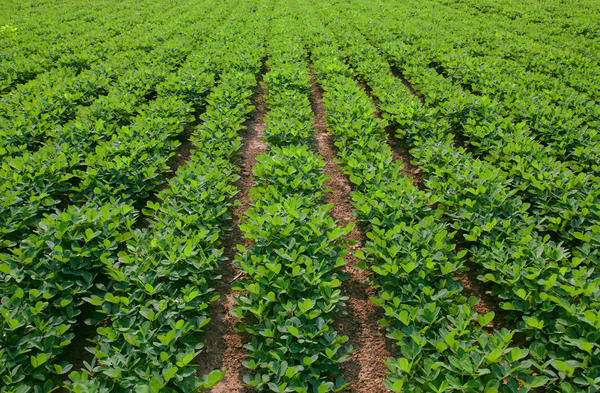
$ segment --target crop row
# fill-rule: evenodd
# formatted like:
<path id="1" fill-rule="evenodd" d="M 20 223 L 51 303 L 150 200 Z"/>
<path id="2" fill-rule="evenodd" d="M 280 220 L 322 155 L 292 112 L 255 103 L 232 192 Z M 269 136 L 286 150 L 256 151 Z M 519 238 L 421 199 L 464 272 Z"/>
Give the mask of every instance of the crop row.
<path id="1" fill-rule="evenodd" d="M 153 216 L 153 222 L 148 230 L 134 235 L 127 245 L 127 252 L 123 252 L 106 267 L 113 281 L 101 296 L 91 296 L 88 301 L 98 308 L 112 324 L 98 328 L 98 335 L 92 340 L 95 359 L 85 372 L 71 374 L 71 391 L 85 392 L 92 388 L 100 392 L 128 392 L 193 391 L 214 386 L 225 373 L 216 370 L 199 379 L 193 360 L 203 348 L 201 334 L 209 324 L 208 305 L 220 295 L 214 293 L 210 282 L 214 277 L 223 253 L 221 242 L 236 191 L 233 182 L 238 178 L 232 161 L 240 145 L 239 131 L 243 128 L 243 122 L 251 111 L 250 99 L 256 79 L 251 71 L 233 69 L 223 75 L 221 82 L 208 98 L 213 103 L 202 117 L 203 122 L 194 138 L 196 147 L 189 163 L 178 170 L 177 174 L 169 183 L 169 188 L 159 194 L 160 203 L 150 202 L 145 211 Z M 261 56 L 256 56 L 253 69 L 257 70 Z M 230 118 L 224 122 L 223 117 L 226 113 Z M 88 373 L 96 376 L 88 379 Z"/>
<path id="2" fill-rule="evenodd" d="M 586 1 L 580 3 L 576 9 L 566 9 L 559 3 L 538 2 L 522 3 L 512 0 L 501 5 L 497 5 L 485 0 L 480 0 L 465 4 L 464 0 L 453 0 L 447 5 L 460 12 L 466 12 L 484 26 L 486 22 L 500 28 L 509 40 L 505 43 L 507 55 L 509 51 L 534 55 L 514 60 L 543 64 L 542 70 L 550 75 L 558 74 L 568 83 L 572 83 L 576 86 L 584 85 L 594 78 L 593 74 L 586 73 L 599 64 L 598 51 L 597 30 L 594 26 L 594 18 L 598 12 L 597 3 Z M 501 42 L 501 36 L 493 38 L 493 42 Z M 575 71 L 572 76 L 568 72 L 569 67 Z M 539 60 L 544 58 L 544 54 L 551 62 Z M 527 42 L 527 46 L 518 47 L 522 42 Z M 562 45 L 566 41 L 571 42 L 569 46 Z M 490 38 L 491 34 L 483 32 Z M 512 38 L 516 38 L 515 42 L 511 41 Z"/>
<path id="3" fill-rule="evenodd" d="M 533 363 L 525 350 L 509 347 L 514 332 L 504 329 L 489 334 L 481 328 L 492 320 L 493 313 L 478 316 L 472 309 L 478 299 L 462 296 L 460 283 L 452 274 L 463 269 L 463 252 L 455 253 L 451 240 L 454 234 L 439 219 L 440 212 L 429 207 L 435 202 L 433 197 L 412 185 L 412 180 L 400 175 L 402 164 L 394 159 L 386 142 L 385 121 L 376 118 L 375 109 L 366 94 L 356 84 L 348 67 L 340 61 L 334 40 L 330 36 L 314 40 L 315 35 L 309 33 L 314 65 L 318 78 L 324 89 L 324 102 L 327 112 L 327 124 L 335 137 L 341 163 L 354 188 L 352 202 L 359 220 L 364 227 L 368 239 L 362 252 L 356 253 L 373 272 L 372 281 L 378 291 L 377 297 L 372 300 L 386 311 L 382 324 L 388 328 L 388 337 L 398 342 L 400 357 L 388 359 L 386 363 L 390 370 L 386 386 L 393 391 L 513 391 L 520 386 L 537 386 L 545 382 L 530 375 Z M 322 32 L 322 25 L 315 21 L 314 29 Z"/>
<path id="4" fill-rule="evenodd" d="M 484 117 L 472 117 L 468 120 L 453 117 L 438 105 L 426 101 L 441 124 L 455 132 L 462 132 L 463 137 L 475 145 L 479 154 L 483 155 L 491 168 L 528 204 L 527 212 L 538 219 L 536 230 L 560 240 L 580 258 L 586 258 L 597 263 L 598 259 L 597 251 L 600 213 L 600 186 L 595 176 L 573 173 L 568 165 L 551 157 L 549 150 L 534 141 L 523 125 L 514 125 L 507 119 L 499 119 L 492 125 L 487 126 Z M 349 33 L 343 40 L 345 54 L 361 75 L 376 90 L 376 96 L 384 95 L 382 102 L 398 100 L 392 92 L 403 91 L 401 82 L 391 77 L 389 66 L 360 35 Z M 403 108 L 397 105 L 394 113 L 391 105 L 384 109 L 396 114 L 396 122 L 403 121 L 402 116 L 428 116 L 415 113 L 420 111 L 421 104 L 413 97 L 408 97 Z M 463 108 L 459 95 L 451 89 L 433 89 L 444 96 L 449 107 Z M 405 52 L 397 46 L 389 45 L 389 52 L 396 65 L 401 66 L 406 60 Z M 424 78 L 430 82 L 425 86 L 436 86 L 435 81 Z M 457 112 L 466 112 L 459 108 Z M 488 121 L 493 117 L 487 116 Z"/>
<path id="5" fill-rule="evenodd" d="M 217 224 L 225 220 L 233 192 L 231 179 L 215 177 L 225 171 L 240 142 L 234 139 L 250 109 L 248 102 L 260 57 L 257 40 L 235 41 L 230 38 L 240 31 L 246 32 L 247 19 L 238 15 L 222 29 L 219 39 L 230 43 L 221 47 L 221 51 L 212 53 L 212 70 L 196 55 L 159 88 L 159 99 L 142 110 L 130 126 L 123 127 L 108 140 L 98 143 L 93 161 L 89 163 L 77 194 L 82 196 L 82 202 L 42 220 L 33 232 L 8 254 L 2 254 L 2 375 L 8 391 L 49 392 L 71 368 L 67 349 L 75 337 L 76 327 L 84 323 L 99 327 L 94 352 L 98 361 L 88 366 L 94 376 L 98 373 L 104 377 L 87 382 L 87 374 L 73 374 L 75 392 L 88 384 L 104 391 L 127 391 L 145 381 L 149 391 L 156 391 L 157 384 L 151 377 L 160 378 L 160 389 L 170 380 L 189 387 L 189 383 L 197 384 L 188 364 L 201 346 L 194 337 L 207 321 L 205 308 L 213 295 L 206 282 L 220 257 Z M 132 231 L 136 205 L 159 188 L 169 169 L 168 161 L 178 144 L 175 139 L 190 121 L 191 105 L 200 105 L 212 83 L 212 74 L 221 74 L 225 69 L 227 78 L 210 96 L 199 138 L 233 138 L 229 145 L 223 141 L 205 146 L 222 149 L 207 157 L 210 152 L 200 149 L 194 156 L 205 170 L 207 187 L 221 187 L 223 194 L 189 188 L 206 181 L 199 166 L 195 172 L 181 171 L 169 190 L 161 194 L 162 203 L 149 203 L 149 211 L 157 211 L 152 232 Z M 164 344 L 159 352 L 149 351 L 157 342 L 145 342 L 151 347 L 141 347 L 137 340 L 150 335 Z M 172 318 L 187 311 L 192 315 L 179 322 Z M 204 141 L 198 139 L 197 146 L 204 147 Z M 163 352 L 169 356 L 170 362 L 163 358 Z M 180 341 L 179 336 L 193 339 Z"/>
<path id="6" fill-rule="evenodd" d="M 256 185 L 250 192 L 253 202 L 239 227 L 251 244 L 247 249 L 241 246 L 236 260 L 245 276 L 232 286 L 240 292 L 235 309 L 242 322 L 238 327 L 250 336 L 250 340 L 245 346 L 248 352 L 244 366 L 251 371 L 244 378 L 244 382 L 258 391 L 289 392 L 324 392 L 341 390 L 346 385 L 341 378 L 338 363 L 343 361 L 351 347 L 346 344 L 348 337 L 338 335 L 334 328 L 333 316 L 344 300 L 340 291 L 341 279 L 339 271 L 344 262 L 343 257 L 347 252 L 342 237 L 351 229 L 338 227 L 330 215 L 331 205 L 323 204 L 325 194 L 324 183 L 327 177 L 322 172 L 325 163 L 319 155 L 311 151 L 313 117 L 309 101 L 310 77 L 306 63 L 306 53 L 300 41 L 288 35 L 290 27 L 297 25 L 298 21 L 285 13 L 286 8 L 282 7 L 277 16 L 281 22 L 273 25 L 268 44 L 268 70 L 264 79 L 267 87 L 266 102 L 269 109 L 265 119 L 266 125 L 265 138 L 270 144 L 268 153 L 258 156 L 254 170 Z"/>
<path id="7" fill-rule="evenodd" d="M 499 13 L 495 14 L 466 11 L 465 5 L 457 5 L 458 2 L 442 4 L 438 2 L 423 7 L 415 2 L 408 2 L 401 5 L 390 3 L 383 4 L 386 13 L 379 20 L 385 27 L 389 22 L 388 17 L 403 15 L 418 5 L 423 13 L 405 23 L 406 30 L 396 32 L 408 38 L 407 32 L 412 35 L 411 42 L 420 42 L 424 35 L 430 35 L 433 31 L 433 24 L 437 26 L 440 54 L 446 57 L 447 34 L 451 31 L 461 34 L 454 41 L 456 55 L 467 54 L 465 63 L 473 66 L 471 56 L 486 58 L 486 63 L 491 62 L 513 70 L 520 70 L 524 75 L 502 75 L 496 72 L 493 78 L 533 78 L 534 86 L 541 87 L 536 93 L 546 98 L 549 88 L 570 88 L 578 94 L 598 99 L 598 44 L 596 40 L 578 39 L 568 32 L 568 25 L 575 26 L 577 23 L 571 14 L 569 23 L 558 25 L 556 11 L 552 17 L 558 35 L 553 39 L 548 39 L 552 32 L 548 29 L 542 29 L 538 26 L 532 29 L 520 20 L 514 20 Z M 454 17 L 461 17 L 460 21 L 451 18 L 441 19 L 438 14 L 431 12 L 435 9 L 443 9 L 445 14 Z M 578 16 L 580 20 L 584 18 L 593 22 L 594 15 L 598 13 L 597 9 L 588 14 Z M 514 4 L 501 6 L 510 12 Z M 533 86 L 521 85 L 523 90 L 531 90 Z M 421 24 L 421 28 L 414 28 L 413 23 Z M 531 36 L 531 32 L 536 33 L 543 38 Z M 572 97 L 564 97 L 571 101 Z"/>
<path id="8" fill-rule="evenodd" d="M 253 201 L 240 226 L 246 240 L 234 259 L 243 276 L 234 283 L 238 329 L 247 336 L 244 383 L 258 391 L 320 393 L 347 389 L 340 365 L 352 350 L 347 337 L 337 334 L 335 315 L 344 308 L 342 269 L 349 245 L 344 239 L 352 227 L 339 228 L 326 201 L 324 161 L 314 150 L 310 89 L 312 69 L 322 86 L 327 125 L 335 140 L 339 162 L 352 187 L 351 202 L 367 240 L 357 255 L 377 293 L 371 300 L 384 311 L 383 324 L 397 351 L 385 362 L 390 372 L 384 386 L 396 392 L 522 392 L 539 390 L 594 393 L 600 389 L 600 218 L 599 64 L 595 4 L 583 0 L 575 12 L 545 1 L 481 0 L 335 2 L 302 0 L 274 3 L 194 0 L 168 3 L 152 0 L 81 4 L 43 0 L 0 6 L 0 388 L 0 393 L 49 393 L 63 388 L 78 393 L 203 391 L 214 386 L 225 374 L 219 369 L 199 376 L 193 361 L 204 348 L 203 331 L 210 329 L 209 306 L 219 296 L 214 289 L 236 192 L 237 159 L 256 81 L 266 54 L 266 153 L 258 156 L 250 197 Z M 466 296 L 460 278 L 466 275 L 483 283 L 504 318 L 491 329 L 494 312 L 477 314 L 478 298 Z M 423 187 L 415 187 L 386 141 L 394 136 L 409 147 L 411 162 L 421 170 Z"/>
<path id="9" fill-rule="evenodd" d="M 547 217 L 541 202 L 531 207 L 523 200 L 529 196 L 513 186 L 511 177 L 488 162 L 477 160 L 464 150 L 453 147 L 453 136 L 444 116 L 435 109 L 422 108 L 420 102 L 392 76 L 388 66 L 377 57 L 364 41 L 358 40 L 363 56 L 359 59 L 349 42 L 345 42 L 345 53 L 372 90 L 383 113 L 396 129 L 397 135 L 411 145 L 415 161 L 424 171 L 427 188 L 437 196 L 438 206 L 448 224 L 460 233 L 459 243 L 469 251 L 468 257 L 481 271 L 480 279 L 490 285 L 508 315 L 516 319 L 518 329 L 524 333 L 530 350 L 548 378 L 555 379 L 564 391 L 579 389 L 592 392 L 598 385 L 598 289 L 597 259 L 591 235 L 598 232 L 596 222 L 588 224 L 590 234 L 572 231 L 558 234 L 565 237 L 570 236 L 581 242 L 578 247 L 572 247 L 572 255 L 565 247 L 550 240 L 550 236 L 539 232 Z M 564 200 L 572 203 L 565 194 Z M 537 215 L 530 215 L 532 209 Z"/>

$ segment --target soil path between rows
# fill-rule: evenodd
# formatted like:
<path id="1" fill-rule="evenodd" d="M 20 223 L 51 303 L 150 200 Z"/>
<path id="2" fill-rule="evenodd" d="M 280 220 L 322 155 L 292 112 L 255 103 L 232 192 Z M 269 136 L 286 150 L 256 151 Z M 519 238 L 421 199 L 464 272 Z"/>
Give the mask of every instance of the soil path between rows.
<path id="1" fill-rule="evenodd" d="M 251 390 L 242 386 L 243 380 L 243 368 L 242 363 L 245 356 L 244 341 L 244 334 L 235 330 L 235 324 L 241 320 L 232 314 L 235 303 L 231 284 L 238 276 L 239 270 L 233 263 L 237 250 L 236 245 L 241 244 L 248 248 L 249 242 L 243 235 L 240 226 L 243 217 L 251 204 L 249 191 L 255 184 L 252 170 L 257 161 L 255 157 L 266 152 L 266 145 L 263 141 L 266 126 L 264 119 L 266 111 L 265 94 L 265 89 L 262 81 L 266 69 L 263 67 L 258 78 L 258 84 L 252 100 L 255 107 L 254 115 L 247 123 L 241 148 L 240 179 L 235 183 L 238 190 L 237 198 L 238 204 L 232 210 L 231 231 L 224 242 L 224 254 L 226 258 L 219 273 L 222 277 L 214 282 L 215 289 L 221 296 L 217 301 L 211 304 L 210 311 L 211 322 L 208 326 L 204 341 L 205 345 L 205 352 L 198 357 L 199 368 L 198 374 L 203 375 L 215 369 L 227 371 L 220 383 L 211 389 L 211 393 L 220 393 L 247 392 Z"/>
<path id="2" fill-rule="evenodd" d="M 387 369 L 383 362 L 390 356 L 392 343 L 386 339 L 383 330 L 377 322 L 383 316 L 382 311 L 370 302 L 369 298 L 375 295 L 375 289 L 367 283 L 369 272 L 358 269 L 355 265 L 358 261 L 354 255 L 348 254 L 345 258 L 346 263 L 343 271 L 349 278 L 342 283 L 342 294 L 348 297 L 346 310 L 348 314 L 336 319 L 336 329 L 340 334 L 348 336 L 354 351 L 345 362 L 341 364 L 345 380 L 350 383 L 346 392 L 357 393 L 376 393 L 389 391 L 383 385 Z M 349 248 L 353 251 L 361 248 L 365 240 L 364 234 L 360 230 L 353 214 L 350 198 L 351 187 L 348 179 L 336 163 L 337 150 L 325 122 L 325 111 L 322 100 L 322 94 L 311 65 L 311 103 L 315 117 L 314 127 L 315 148 L 325 161 L 324 173 L 330 178 L 324 185 L 330 190 L 326 196 L 326 201 L 333 205 L 331 213 L 338 225 L 345 227 L 349 222 L 354 222 L 354 229 L 347 235 L 347 239 L 357 243 Z"/>

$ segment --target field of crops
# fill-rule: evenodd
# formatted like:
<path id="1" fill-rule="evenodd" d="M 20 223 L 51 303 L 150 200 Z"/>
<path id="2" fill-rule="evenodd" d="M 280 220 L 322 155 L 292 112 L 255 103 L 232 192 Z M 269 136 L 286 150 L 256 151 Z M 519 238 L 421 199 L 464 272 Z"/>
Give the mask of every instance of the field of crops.
<path id="1" fill-rule="evenodd" d="M 568 2 L 560 0 L 222 0 L 4 0 L 0 10 L 0 393 L 81 393 L 412 392 L 443 393 L 600 392 L 600 3 L 595 0 Z"/>

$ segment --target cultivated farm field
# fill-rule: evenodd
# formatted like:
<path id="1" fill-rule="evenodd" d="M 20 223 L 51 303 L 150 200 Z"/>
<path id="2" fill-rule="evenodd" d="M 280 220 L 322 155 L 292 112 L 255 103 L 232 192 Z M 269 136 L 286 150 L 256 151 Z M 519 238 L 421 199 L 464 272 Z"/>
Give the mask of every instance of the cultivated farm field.
<path id="1" fill-rule="evenodd" d="M 600 386 L 600 5 L 597 1 L 530 0 L 222 0 L 4 0 L 0 10 L 0 393 L 175 393 L 324 392 L 598 393 Z"/>

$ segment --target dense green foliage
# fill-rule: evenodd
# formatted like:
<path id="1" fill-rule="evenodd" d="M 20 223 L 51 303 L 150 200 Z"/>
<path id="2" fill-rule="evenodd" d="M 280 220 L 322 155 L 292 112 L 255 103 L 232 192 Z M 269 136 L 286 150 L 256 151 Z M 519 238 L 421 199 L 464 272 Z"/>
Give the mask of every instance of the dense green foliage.
<path id="1" fill-rule="evenodd" d="M 165 24 L 173 14 L 179 16 L 166 30 L 145 28 L 162 39 L 145 44 L 138 37 L 130 41 L 140 45 L 137 53 L 123 53 L 120 42 L 105 62 L 94 62 L 94 66 L 112 71 L 99 97 L 80 92 L 89 101 L 71 100 L 72 95 L 48 87 L 35 96 L 24 92 L 45 80 L 39 77 L 14 88 L 3 97 L 5 129 L 14 131 L 18 120 L 35 132 L 29 133 L 23 128 L 18 144 L 7 133 L 3 167 L 2 348 L 0 352 L 3 392 L 49 392 L 64 383 L 73 392 L 187 391 L 214 385 L 223 376 L 220 372 L 198 377 L 191 363 L 203 346 L 201 333 L 209 322 L 207 305 L 217 297 L 210 282 L 222 258 L 221 241 L 236 190 L 233 186 L 237 176 L 233 160 L 241 144 L 239 132 L 251 111 L 250 100 L 260 66 L 262 36 L 239 33 L 253 24 L 259 25 L 260 17 L 249 18 L 250 3 L 231 14 L 232 1 L 216 7 L 208 3 L 188 3 L 165 14 Z M 174 155 L 183 134 L 190 131 L 195 147 L 189 162 L 170 175 Z M 68 355 L 71 342 L 87 346 L 93 357 L 82 369 L 74 370 Z M 85 71 L 72 73 L 73 86 L 91 85 Z M 84 324 L 96 327 L 96 337 L 76 337 Z M 64 78 L 65 66 L 48 70 L 43 77 L 59 71 L 65 87 L 72 82 Z M 149 225 L 136 230 L 140 214 L 148 215 Z M 70 98 L 66 101 L 55 101 L 56 94 Z M 47 103 L 62 106 L 57 110 L 43 106 Z M 212 18 L 200 18 L 210 7 Z M 162 192 L 157 191 L 171 178 Z"/>
<path id="2" fill-rule="evenodd" d="M 204 350 L 203 333 L 211 327 L 210 306 L 221 295 L 214 290 L 229 244 L 224 244 L 236 201 L 240 154 L 259 79 L 265 89 L 265 153 L 257 156 L 250 205 L 241 220 L 242 243 L 232 261 L 242 274 L 233 283 L 237 327 L 245 338 L 243 383 L 258 391 L 323 393 L 347 388 L 341 366 L 353 349 L 337 330 L 336 318 L 345 308 L 343 265 L 351 245 L 344 239 L 352 227 L 340 228 L 327 201 L 325 162 L 315 148 L 310 84 L 314 77 L 323 92 L 327 128 L 336 144 L 337 161 L 352 189 L 349 197 L 365 241 L 355 253 L 375 290 L 371 300 L 383 313 L 380 322 L 394 346 L 391 358 L 381 360 L 389 368 L 384 388 L 397 392 L 600 392 L 600 6 L 591 0 L 577 2 L 500 0 L 240 1 L 185 0 L 95 1 L 10 1 L 0 3 L 0 393 L 49 393 L 60 389 L 78 393 L 207 391 L 225 375 L 215 364 L 207 375 L 198 375 L 195 360 Z M 479 298 L 467 295 L 460 278 L 466 275 L 480 283 L 497 305 L 494 312 L 477 313 Z M 406 171 L 392 140 L 404 146 L 417 171 Z M 419 183 L 406 174 L 419 173 Z"/>

